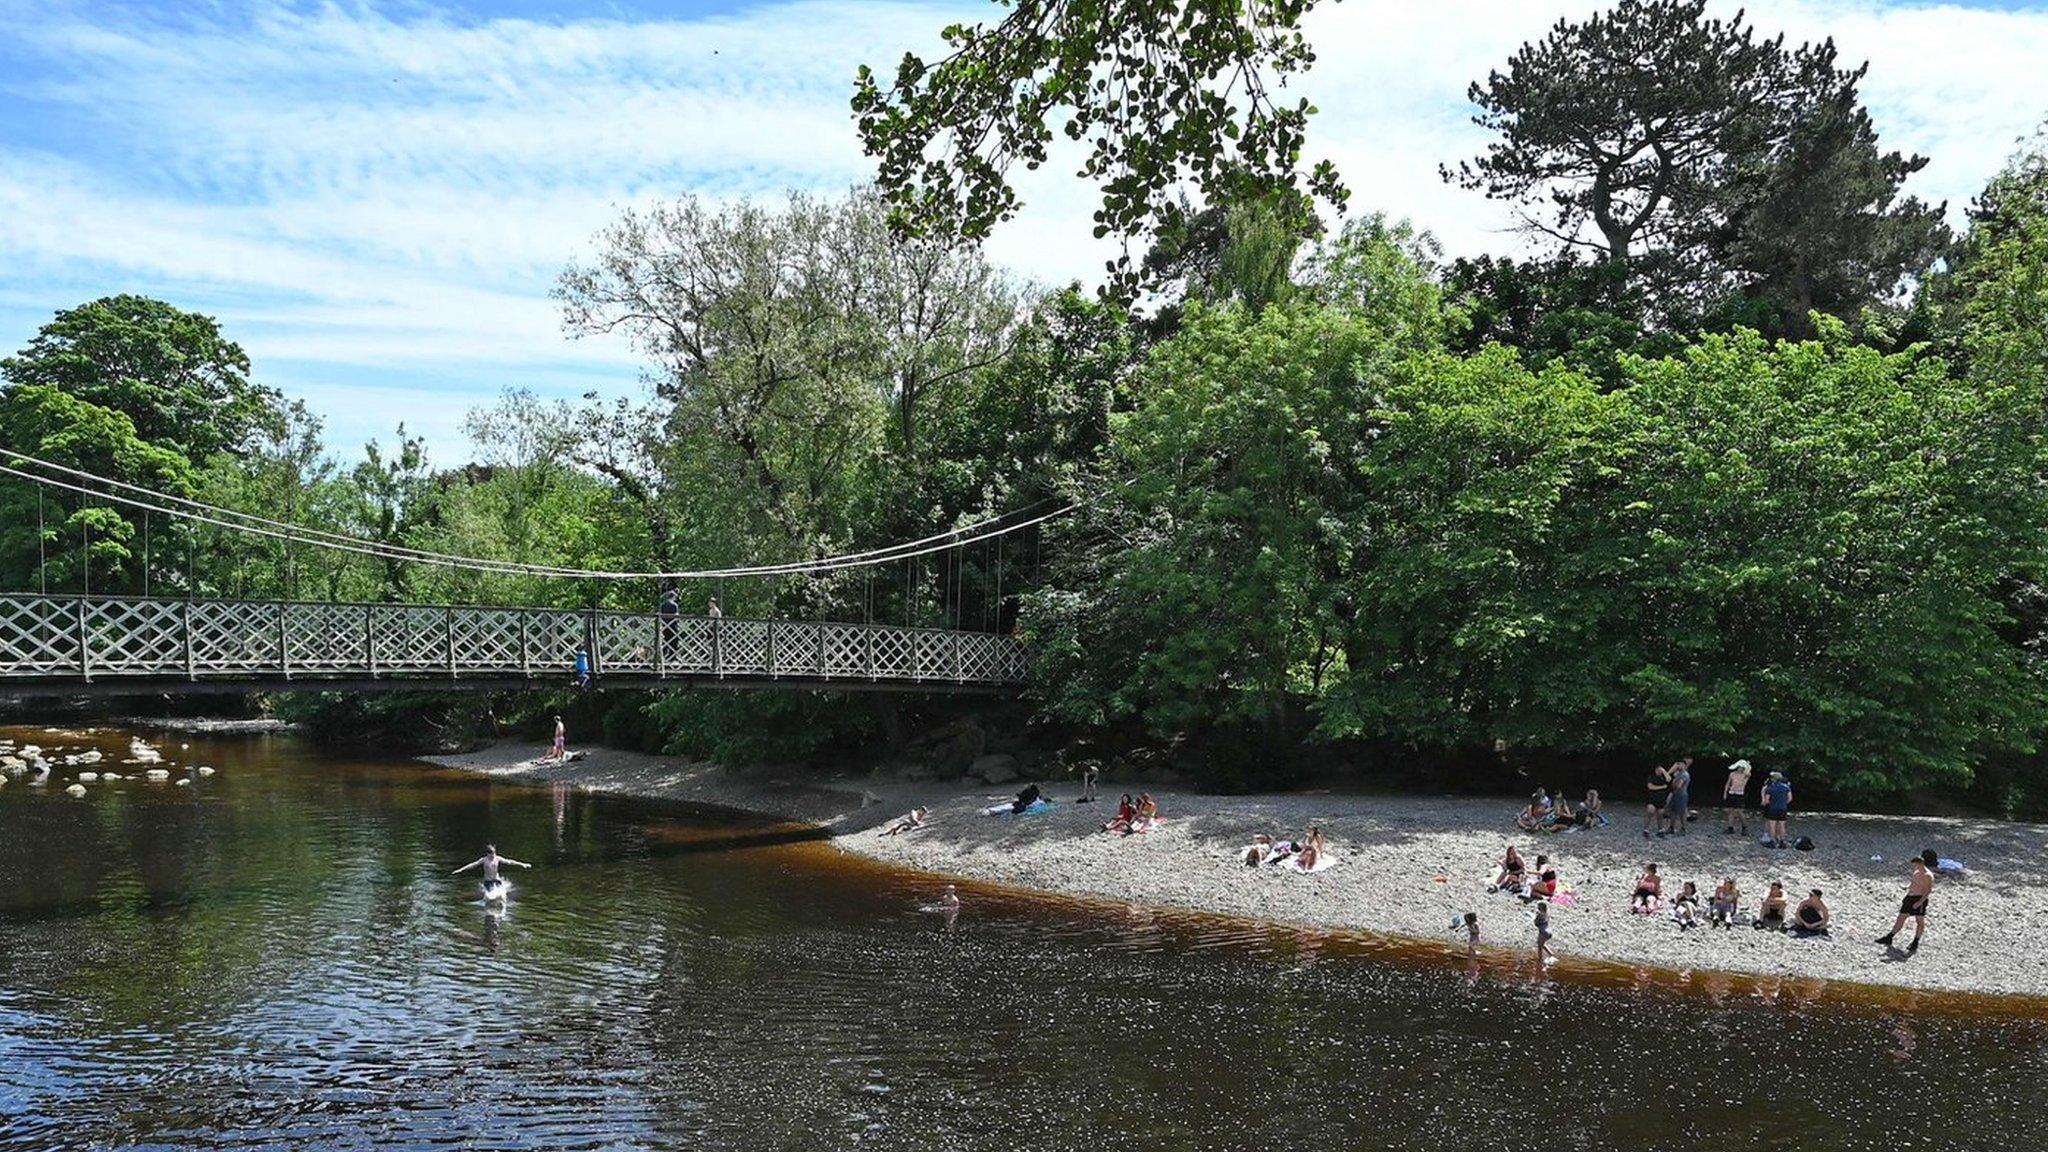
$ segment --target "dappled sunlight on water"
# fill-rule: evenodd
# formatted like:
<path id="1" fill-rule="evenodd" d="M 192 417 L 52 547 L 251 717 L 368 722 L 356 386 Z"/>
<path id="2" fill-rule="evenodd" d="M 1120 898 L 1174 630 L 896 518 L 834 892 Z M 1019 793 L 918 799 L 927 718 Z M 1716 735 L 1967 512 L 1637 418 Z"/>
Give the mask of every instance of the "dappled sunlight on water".
<path id="1" fill-rule="evenodd" d="M 1066 902 L 966 884 L 957 919 L 919 911 L 945 883 L 849 859 L 796 828 L 392 765 L 319 758 L 287 738 L 173 739 L 220 773 L 186 786 L 123 781 L 74 800 L 51 788 L 0 791 L 0 1147 L 582 1148 L 659 1147 L 1014 1149 L 1329 1147 L 1777 1148 L 2022 1147 L 2040 1143 L 2048 1023 L 1941 998 L 1862 1000 L 1814 982 L 1592 968 L 1543 977 L 1517 952 L 1467 962 L 1411 946 L 1105 902 Z M 537 868 L 513 874 L 514 898 L 501 915 L 481 905 L 473 878 L 447 875 L 489 841 Z"/>

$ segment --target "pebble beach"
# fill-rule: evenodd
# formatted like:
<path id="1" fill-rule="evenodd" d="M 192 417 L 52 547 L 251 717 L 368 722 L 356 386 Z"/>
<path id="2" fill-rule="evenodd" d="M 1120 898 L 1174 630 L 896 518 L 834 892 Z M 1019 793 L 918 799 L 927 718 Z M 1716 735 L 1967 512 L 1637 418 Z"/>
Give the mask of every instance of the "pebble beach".
<path id="1" fill-rule="evenodd" d="M 559 779 L 594 790 L 743 809 L 820 825 L 841 850 L 910 869 L 1049 892 L 1253 918 L 1280 924 L 1436 941 L 1461 954 L 1464 935 L 1450 924 L 1467 910 L 1479 914 L 1483 946 L 1497 953 L 1534 948 L 1528 907 L 1511 895 L 1487 892 L 1505 848 L 1515 843 L 1529 861 L 1549 855 L 1570 898 L 1553 907 L 1553 950 L 1565 964 L 1588 961 L 2004 996 L 2048 997 L 2048 826 L 1977 818 L 1876 816 L 1795 810 L 1791 834 L 1812 838 L 1813 851 L 1766 848 L 1753 812 L 1749 837 L 1726 834 L 1710 808 L 1683 835 L 1644 839 L 1640 808 L 1610 802 L 1608 827 L 1535 835 L 1516 829 L 1517 800 L 1316 792 L 1229 797 L 1154 789 L 1165 822 L 1152 832 L 1125 837 L 1100 831 L 1115 811 L 1117 790 L 1094 803 L 1075 803 L 1075 784 L 1047 785 L 1053 805 L 1024 816 L 982 816 L 981 808 L 1014 795 L 1017 785 L 740 774 L 653 756 L 593 748 L 568 765 L 534 761 L 532 746 L 504 744 L 475 753 L 428 758 L 434 764 L 540 783 Z M 1725 875 L 1741 888 L 1745 917 L 1739 927 L 1681 929 L 1667 916 L 1630 914 L 1628 896 L 1645 861 L 1659 863 L 1668 897 L 1691 879 L 1705 898 Z M 1909 958 L 1875 944 L 1898 910 L 1911 857 L 1929 848 L 1966 866 L 1938 876 L 1923 947 Z M 1829 938 L 1801 939 L 1748 927 L 1747 916 L 1772 880 L 1780 880 L 1794 903 L 1813 887 L 1823 889 L 1836 925 Z M 1297 836 L 1320 825 L 1336 864 L 1313 875 L 1244 864 L 1241 849 L 1258 835 Z M 926 828 L 895 837 L 880 831 L 915 805 L 929 808 Z"/>

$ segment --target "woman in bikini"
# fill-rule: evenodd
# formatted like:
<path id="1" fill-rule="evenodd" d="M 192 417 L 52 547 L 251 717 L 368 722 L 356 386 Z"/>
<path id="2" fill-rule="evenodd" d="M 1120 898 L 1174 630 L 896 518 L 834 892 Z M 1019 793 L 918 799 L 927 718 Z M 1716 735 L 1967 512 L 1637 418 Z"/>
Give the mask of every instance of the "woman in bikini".
<path id="1" fill-rule="evenodd" d="M 1523 886 L 1527 866 L 1515 846 L 1511 845 L 1507 848 L 1498 876 L 1488 892 L 1497 892 L 1505 890 L 1518 892 Z"/>
<path id="2" fill-rule="evenodd" d="M 1124 831 L 1125 835 L 1147 832 L 1158 825 L 1158 808 L 1156 803 L 1147 792 L 1141 792 L 1139 797 L 1134 816 L 1126 825 Z"/>
<path id="3" fill-rule="evenodd" d="M 1654 863 L 1645 863 L 1643 871 L 1639 876 L 1631 900 L 1630 909 L 1633 913 L 1646 915 L 1654 913 L 1661 904 L 1661 878 L 1658 873 L 1658 866 Z"/>
<path id="4" fill-rule="evenodd" d="M 1121 831 L 1128 833 L 1138 813 L 1130 794 L 1125 793 L 1121 797 L 1115 818 L 1103 825 L 1103 832 Z"/>

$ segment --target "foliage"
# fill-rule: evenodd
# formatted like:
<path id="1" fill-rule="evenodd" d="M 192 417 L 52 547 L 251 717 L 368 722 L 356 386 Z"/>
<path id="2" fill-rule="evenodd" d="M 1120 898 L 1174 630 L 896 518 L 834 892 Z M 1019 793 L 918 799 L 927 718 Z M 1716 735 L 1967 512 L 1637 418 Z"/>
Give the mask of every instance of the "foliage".
<path id="1" fill-rule="evenodd" d="M 1810 334 L 1806 314 L 1815 308 L 1846 319 L 1866 307 L 1894 303 L 1904 284 L 1926 271 L 1947 240 L 1939 209 L 1898 194 L 1901 183 L 1927 161 L 1880 151 L 1856 91 L 1866 69 L 1841 70 L 1832 41 L 1787 48 L 1783 36 L 1762 40 L 1739 12 L 1728 22 L 1705 18 L 1706 0 L 1624 0 L 1578 24 L 1561 20 L 1542 41 L 1524 45 L 1504 69 L 1469 87 L 1478 123 L 1498 136 L 1479 158 L 1443 169 L 1444 178 L 1522 206 L 1523 228 L 1552 242 L 1560 261 L 1587 254 L 1597 263 L 1618 265 L 1645 296 L 1651 322 L 1685 329 L 1720 312 L 1773 333 Z"/>
<path id="2" fill-rule="evenodd" d="M 1327 160 L 1303 176 L 1297 169 L 1307 120 L 1314 110 L 1308 101 L 1281 102 L 1276 90 L 1315 59 L 1298 25 L 1315 0 L 1013 0 L 999 23 L 953 25 L 942 31 L 948 54 L 933 62 L 907 52 L 890 80 L 863 65 L 852 102 L 864 148 L 875 160 L 892 224 L 909 236 L 977 242 L 1022 206 L 1011 177 L 1015 164 L 1034 170 L 1046 162 L 1056 130 L 1089 150 L 1077 174 L 1103 188 L 1094 234 L 1123 238 L 1127 251 L 1109 265 L 1110 289 L 1127 300 L 1142 279 L 1128 257 L 1131 238 L 1187 228 L 1191 212 L 1175 192 L 1191 184 L 1209 204 L 1281 202 L 1306 213 L 1309 195 L 1339 206 L 1347 195 Z"/>

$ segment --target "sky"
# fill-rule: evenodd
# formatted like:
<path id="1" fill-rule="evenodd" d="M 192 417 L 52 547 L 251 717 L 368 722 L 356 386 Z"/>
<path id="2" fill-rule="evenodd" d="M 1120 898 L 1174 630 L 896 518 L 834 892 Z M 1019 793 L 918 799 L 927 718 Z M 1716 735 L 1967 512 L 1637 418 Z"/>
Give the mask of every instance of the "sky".
<path id="1" fill-rule="evenodd" d="M 458 3 L 0 0 L 0 354 L 17 350 L 59 309 L 115 292 L 147 293 L 214 316 L 251 355 L 256 375 L 326 417 L 330 445 L 345 457 L 404 422 L 444 464 L 466 455 L 462 416 L 512 386 L 560 396 L 635 391 L 642 368 L 621 340 L 567 338 L 548 291 L 565 265 L 592 253 L 592 236 L 623 207 L 691 194 L 722 200 L 843 189 L 869 175 L 847 109 L 854 69 L 933 47 L 943 25 L 1001 13 L 990 0 L 689 0 L 685 2 L 462 0 Z M 1385 211 L 1435 233 L 1450 256 L 1519 250 L 1507 207 L 1442 183 L 1436 166 L 1476 154 L 1486 141 L 1470 123 L 1465 88 L 1561 17 L 1582 18 L 1597 5 L 1536 0 L 1323 0 L 1307 27 L 1321 59 L 1299 88 L 1317 104 L 1310 151 L 1336 160 L 1353 191 L 1352 211 Z M 2048 110 L 2048 1 L 1961 4 L 1831 0 L 1757 0 L 1745 6 L 1757 26 L 1801 40 L 1833 35 L 1846 60 L 1872 63 L 1862 91 L 1886 145 L 1932 157 L 1908 190 L 1949 205 L 1954 218 Z M 1067 154 L 1020 186 L 1028 207 L 989 242 L 991 256 L 1039 283 L 1093 282 L 1110 250 L 1088 235 L 1096 191 L 1070 175 L 1079 157 Z"/>

